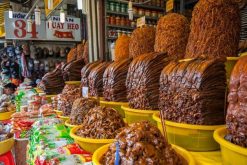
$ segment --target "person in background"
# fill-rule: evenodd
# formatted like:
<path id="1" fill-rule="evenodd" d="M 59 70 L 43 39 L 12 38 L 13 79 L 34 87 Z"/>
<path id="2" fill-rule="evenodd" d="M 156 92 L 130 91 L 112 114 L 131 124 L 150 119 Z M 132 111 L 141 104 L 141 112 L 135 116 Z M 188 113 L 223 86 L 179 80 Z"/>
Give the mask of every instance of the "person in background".
<path id="1" fill-rule="evenodd" d="M 7 83 L 9 84 L 4 85 L 4 89 L 3 93 L 7 95 L 14 95 L 15 92 L 17 87 L 16 85 L 12 83 Z"/>

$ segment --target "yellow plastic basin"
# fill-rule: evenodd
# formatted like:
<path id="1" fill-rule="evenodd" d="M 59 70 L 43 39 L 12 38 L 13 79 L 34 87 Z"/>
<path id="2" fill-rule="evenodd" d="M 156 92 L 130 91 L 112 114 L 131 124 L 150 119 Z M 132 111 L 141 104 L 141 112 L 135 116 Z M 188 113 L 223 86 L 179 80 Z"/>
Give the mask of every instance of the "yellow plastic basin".
<path id="1" fill-rule="evenodd" d="M 59 116 L 63 115 L 62 114 L 62 111 L 56 110 L 53 111 Z"/>
<path id="2" fill-rule="evenodd" d="M 70 119 L 69 118 L 68 116 L 63 116 L 59 115 L 57 116 L 65 122 Z"/>
<path id="3" fill-rule="evenodd" d="M 74 125 L 70 124 L 70 119 L 65 121 L 65 125 L 69 128 L 71 128 L 71 129 L 79 125 Z"/>
<path id="4" fill-rule="evenodd" d="M 182 148 L 174 145 L 172 145 L 172 148 L 180 155 L 186 160 L 188 165 L 195 165 L 195 162 L 192 156 L 189 152 Z M 94 153 L 92 158 L 93 162 L 94 165 L 101 165 L 100 161 L 102 157 L 106 152 L 111 144 L 106 144 L 108 145 L 105 145 L 101 147 L 97 150 Z"/>
<path id="5" fill-rule="evenodd" d="M 101 100 L 100 103 L 101 106 L 109 107 L 114 109 L 118 111 L 124 119 L 125 115 L 124 110 L 120 107 L 123 106 L 128 106 L 128 102 L 112 102 Z"/>
<path id="6" fill-rule="evenodd" d="M 11 115 L 15 113 L 17 111 L 12 111 L 8 112 L 0 113 L 0 121 L 8 120 L 11 119 Z"/>
<path id="7" fill-rule="evenodd" d="M 52 97 L 55 97 L 57 95 L 46 95 L 46 96 L 48 103 L 51 103 L 52 101 Z"/>
<path id="8" fill-rule="evenodd" d="M 81 82 L 79 81 L 66 81 L 65 84 L 70 85 L 76 85 L 80 86 L 81 84 Z"/>
<path id="9" fill-rule="evenodd" d="M 11 150 L 14 145 L 14 138 L 12 138 L 14 137 L 10 138 L 1 142 L 0 143 L 0 147 L 1 145 L 0 150 L 0 155 L 2 155 L 6 153 Z"/>
<path id="10" fill-rule="evenodd" d="M 44 91 L 42 89 L 38 88 L 33 88 L 35 89 L 37 93 L 44 93 Z"/>
<path id="11" fill-rule="evenodd" d="M 74 139 L 75 143 L 77 143 L 80 147 L 89 152 L 93 153 L 99 148 L 107 144 L 115 142 L 114 141 L 114 139 L 95 139 L 87 138 L 83 138 L 79 136 L 78 136 L 75 134 L 80 127 L 81 129 L 81 126 L 77 126 L 77 127 L 72 128 L 70 132 L 70 136 Z"/>
<path id="12" fill-rule="evenodd" d="M 227 131 L 225 127 L 224 127 L 217 129 L 214 133 L 214 137 L 216 141 L 220 144 L 222 159 L 224 165 L 246 165 L 247 163 L 247 148 L 244 148 L 234 144 L 224 139 L 224 138 L 227 133 Z"/>
<path id="13" fill-rule="evenodd" d="M 236 63 L 240 57 L 227 57 L 227 61 L 225 63 L 225 67 L 227 76 L 227 80 L 229 80 L 231 75 L 231 73 Z"/>
<path id="14" fill-rule="evenodd" d="M 129 108 L 128 106 L 122 106 L 120 107 L 124 110 L 125 114 L 125 117 L 128 124 L 131 124 L 137 122 L 147 120 L 145 121 L 149 121 L 155 125 L 156 125 L 156 123 L 153 119 L 152 117 L 153 113 L 157 112 L 157 110 L 142 110 Z"/>
<path id="15" fill-rule="evenodd" d="M 170 121 L 165 121 L 167 136 L 169 143 L 177 145 L 191 151 L 205 151 L 203 152 L 210 151 L 219 150 L 220 147 L 213 137 L 214 130 L 215 130 L 223 126 L 224 125 L 207 126 L 209 125 L 195 125 L 179 123 L 174 122 Z M 157 123 L 158 128 L 163 132 L 161 121 L 160 116 L 159 118 L 159 113 L 155 113 L 153 116 L 154 119 Z"/>

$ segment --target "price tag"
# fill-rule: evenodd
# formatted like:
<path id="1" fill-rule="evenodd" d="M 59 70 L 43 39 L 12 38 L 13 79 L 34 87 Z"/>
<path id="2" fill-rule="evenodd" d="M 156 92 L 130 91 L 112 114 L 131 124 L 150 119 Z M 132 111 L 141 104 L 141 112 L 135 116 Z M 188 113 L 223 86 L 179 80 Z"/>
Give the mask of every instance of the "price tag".
<path id="1" fill-rule="evenodd" d="M 143 17 L 138 18 L 137 21 L 137 27 L 141 27 L 145 25 L 146 24 L 146 20 L 144 15 Z"/>
<path id="2" fill-rule="evenodd" d="M 88 87 L 82 87 L 82 96 L 86 98 L 88 98 L 88 91 L 89 91 Z"/>
<path id="3" fill-rule="evenodd" d="M 174 8 L 174 0 L 168 0 L 166 3 L 166 12 L 172 11 Z"/>

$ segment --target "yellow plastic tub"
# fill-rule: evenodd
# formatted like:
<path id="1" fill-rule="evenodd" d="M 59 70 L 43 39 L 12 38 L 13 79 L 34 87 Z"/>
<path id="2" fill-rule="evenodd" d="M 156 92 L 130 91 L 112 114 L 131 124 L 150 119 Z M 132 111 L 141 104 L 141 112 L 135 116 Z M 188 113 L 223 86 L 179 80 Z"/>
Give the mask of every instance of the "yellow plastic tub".
<path id="1" fill-rule="evenodd" d="M 79 81 L 66 81 L 65 84 L 70 85 L 76 85 L 80 86 L 81 84 L 81 82 Z"/>
<path id="2" fill-rule="evenodd" d="M 225 63 L 225 67 L 227 76 L 227 80 L 229 80 L 231 75 L 231 73 L 235 65 L 239 58 L 240 57 L 227 57 L 227 61 Z"/>
<path id="3" fill-rule="evenodd" d="M 68 116 L 63 116 L 59 115 L 57 116 L 65 122 L 70 119 L 69 118 Z"/>
<path id="4" fill-rule="evenodd" d="M 220 144 L 221 150 L 222 160 L 224 165 L 247 165 L 247 148 L 244 148 L 234 144 L 224 139 L 224 138 L 227 133 L 227 131 L 225 127 L 224 127 L 217 129 L 214 133 L 214 137 L 216 141 Z"/>
<path id="5" fill-rule="evenodd" d="M 65 124 L 67 127 L 72 129 L 73 128 L 78 126 L 80 125 L 74 125 L 70 124 L 70 120 L 66 120 L 65 123 Z"/>
<path id="6" fill-rule="evenodd" d="M 63 115 L 62 114 L 62 111 L 56 110 L 55 108 L 54 112 L 59 116 Z"/>
<path id="7" fill-rule="evenodd" d="M 165 121 L 167 136 L 169 143 L 177 145 L 191 151 L 205 151 L 203 152 L 218 150 L 220 147 L 213 137 L 214 130 L 215 130 L 223 126 L 223 125 L 208 126 L 200 125 L 195 125 L 179 123 L 174 122 L 170 121 Z M 153 116 L 154 119 L 157 123 L 158 128 L 163 132 L 161 121 L 160 116 L 159 118 L 159 113 L 155 113 Z"/>
<path id="8" fill-rule="evenodd" d="M 83 138 L 79 136 L 78 136 L 75 134 L 80 127 L 81 129 L 81 126 L 77 126 L 77 127 L 72 128 L 70 132 L 70 136 L 74 139 L 75 143 L 76 143 L 81 147 L 87 151 L 93 153 L 99 148 L 107 144 L 112 143 L 116 140 L 112 139 L 95 139 L 87 138 Z"/>
<path id="9" fill-rule="evenodd" d="M 123 106 L 128 106 L 128 102 L 112 102 L 101 100 L 100 102 L 100 106 L 103 106 L 112 108 L 116 110 L 120 113 L 123 118 L 125 117 L 125 115 L 124 110 L 120 107 Z"/>
<path id="10" fill-rule="evenodd" d="M 184 149 L 178 146 L 172 145 L 172 148 L 180 155 L 185 159 L 188 165 L 195 165 L 195 161 L 190 153 Z M 111 144 L 106 144 L 108 145 L 105 145 L 101 147 L 95 151 L 92 158 L 93 162 L 94 165 L 101 165 L 100 161 L 102 157 L 106 152 Z"/>
<path id="11" fill-rule="evenodd" d="M 8 120 L 11 119 L 11 115 L 15 113 L 17 111 L 12 111 L 8 112 L 0 113 L 0 121 Z"/>
<path id="12" fill-rule="evenodd" d="M 0 147 L 1 145 L 0 150 L 0 155 L 2 155 L 6 153 L 11 150 L 14 145 L 14 138 L 12 138 L 14 137 L 10 138 L 6 140 L 0 142 Z"/>
<path id="13" fill-rule="evenodd" d="M 152 115 L 156 112 L 158 111 L 156 110 L 142 110 L 129 108 L 128 106 L 122 106 L 120 107 L 124 110 L 125 114 L 125 117 L 128 124 L 129 124 L 137 122 L 146 120 L 151 122 L 152 123 L 156 125 L 156 122 L 153 120 Z"/>
<path id="14" fill-rule="evenodd" d="M 57 95 L 46 95 L 46 96 L 48 103 L 51 103 L 52 101 L 52 97 L 55 97 Z"/>
<path id="15" fill-rule="evenodd" d="M 38 88 L 33 88 L 35 89 L 37 93 L 44 93 L 44 91 L 42 89 Z"/>

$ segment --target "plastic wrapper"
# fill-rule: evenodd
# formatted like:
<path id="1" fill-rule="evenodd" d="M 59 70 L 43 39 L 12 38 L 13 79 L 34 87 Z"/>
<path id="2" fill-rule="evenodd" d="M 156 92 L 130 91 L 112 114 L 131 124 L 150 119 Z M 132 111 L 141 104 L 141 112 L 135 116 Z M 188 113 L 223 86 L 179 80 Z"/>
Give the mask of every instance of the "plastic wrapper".
<path id="1" fill-rule="evenodd" d="M 132 124 L 128 127 L 124 128 L 116 137 L 116 142 L 110 145 L 107 151 L 104 155 L 101 161 L 102 165 L 114 165 L 117 160 L 119 165 L 131 164 L 140 165 L 145 164 L 168 165 L 183 165 L 184 159 L 174 151 L 169 144 L 166 143 L 164 138 L 158 129 L 158 128 L 147 122 L 136 123 Z M 119 159 L 115 159 L 118 151 Z"/>
<path id="2" fill-rule="evenodd" d="M 145 27 L 141 28 L 138 28 L 134 30 L 131 36 L 131 37 L 129 45 L 129 56 L 134 58 L 145 53 L 155 52 L 154 51 L 155 35 L 155 28 L 151 27 Z"/>
<path id="3" fill-rule="evenodd" d="M 169 120 L 181 123 L 184 123 L 200 125 L 219 125 L 224 124 L 224 117 L 225 119 L 224 110 L 225 103 L 226 83 L 226 74 L 224 62 L 215 60 L 194 59 L 196 60 L 180 62 L 181 63 L 172 62 L 164 68 L 161 74 L 160 81 L 160 96 L 159 107 L 162 113 L 165 120 Z"/>
<path id="4" fill-rule="evenodd" d="M 110 62 L 103 62 L 98 65 L 96 66 L 98 67 L 93 68 L 88 77 L 89 93 L 90 96 L 97 97 L 102 97 L 103 95 L 103 75 L 105 70 L 110 64 Z"/>
<path id="5" fill-rule="evenodd" d="M 80 97 L 80 88 L 78 87 L 73 90 L 69 91 L 65 94 L 59 94 L 58 97 L 58 101 L 57 106 L 58 110 L 63 112 L 63 116 L 68 116 L 70 115 L 73 103 L 76 99 Z"/>
<path id="6" fill-rule="evenodd" d="M 95 61 L 97 62 L 94 62 L 87 64 L 82 68 L 81 73 L 81 83 L 82 87 L 86 87 L 90 86 L 88 84 L 88 77 L 93 68 L 94 68 L 100 64 L 101 62 L 99 61 Z"/>
<path id="7" fill-rule="evenodd" d="M 129 103 L 129 105 L 131 108 L 147 110 L 156 110 L 158 109 L 159 87 L 159 82 L 160 74 L 165 65 L 169 62 L 169 58 L 168 60 L 166 53 L 147 53 L 149 54 L 144 54 L 138 57 L 134 58 L 129 67 L 129 68 L 126 81 L 127 92 L 127 96 Z"/>
<path id="8" fill-rule="evenodd" d="M 114 62 L 108 66 L 104 73 L 103 78 L 103 90 L 104 88 L 103 94 L 104 98 L 106 101 L 123 102 L 127 102 L 127 90 L 125 84 L 129 66 L 131 62 L 131 60 L 129 59 L 125 59 L 125 60 Z"/>
<path id="9" fill-rule="evenodd" d="M 190 58 L 201 57 L 201 56 L 209 58 L 224 58 L 230 56 L 238 56 L 238 47 L 240 36 L 240 17 L 239 8 L 238 4 L 234 1 L 230 0 L 200 0 L 194 8 L 192 15 L 191 27 L 191 31 L 188 42 L 186 50 L 186 58 Z"/>
<path id="10" fill-rule="evenodd" d="M 8 139 L 13 137 L 13 134 L 11 132 L 11 125 L 9 124 L 5 124 L 2 122 L 0 122 L 0 142 Z"/>
<path id="11" fill-rule="evenodd" d="M 119 131 L 119 129 L 125 126 L 125 124 L 120 114 L 115 110 L 111 108 L 103 107 L 96 107 L 92 109 L 91 109 L 85 117 L 82 126 L 76 133 L 77 135 L 85 138 L 104 139 L 113 139 L 115 136 Z"/>
<path id="12" fill-rule="evenodd" d="M 63 89 L 65 84 L 64 81 L 62 71 L 60 68 L 56 68 L 55 70 L 46 74 L 45 74 L 40 83 L 38 87 L 42 89 L 46 94 L 57 94 L 61 93 Z"/>
<path id="13" fill-rule="evenodd" d="M 75 125 L 79 125 L 83 123 L 83 120 L 86 115 L 89 111 L 91 109 L 97 106 L 98 106 L 98 101 L 96 99 L 88 98 L 80 98 L 76 99 L 73 103 L 72 110 L 70 116 L 70 124 Z"/>
<path id="14" fill-rule="evenodd" d="M 126 35 L 122 35 L 116 40 L 115 53 L 115 57 L 114 61 L 119 61 L 124 60 L 129 58 L 129 47 L 130 37 Z"/>
<path id="15" fill-rule="evenodd" d="M 174 57 L 172 58 L 180 59 L 184 57 L 186 51 L 186 47 L 190 30 L 190 26 L 189 22 L 185 16 L 176 13 L 172 13 L 164 16 L 159 19 L 158 24 L 156 30 L 155 46 L 154 48 L 155 52 L 167 52 L 168 57 Z"/>
<path id="16" fill-rule="evenodd" d="M 79 86 L 80 85 L 74 84 L 66 84 L 62 92 L 62 94 L 66 94 L 74 90 L 78 90 Z"/>
<path id="17" fill-rule="evenodd" d="M 64 81 L 80 81 L 81 77 L 81 70 L 85 64 L 83 59 L 78 59 L 80 60 L 75 60 L 67 64 L 63 69 L 63 75 Z"/>
<path id="18" fill-rule="evenodd" d="M 247 57 L 245 56 L 241 58 L 240 58 L 233 70 L 231 75 L 229 87 L 228 103 L 226 122 L 228 133 L 226 137 L 226 139 L 234 143 L 243 147 L 247 147 L 247 112 L 245 107 L 247 102 L 246 97 L 247 92 L 246 85 L 247 81 L 246 80 Z"/>

